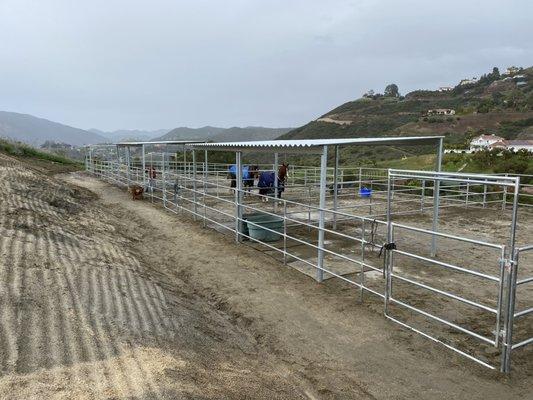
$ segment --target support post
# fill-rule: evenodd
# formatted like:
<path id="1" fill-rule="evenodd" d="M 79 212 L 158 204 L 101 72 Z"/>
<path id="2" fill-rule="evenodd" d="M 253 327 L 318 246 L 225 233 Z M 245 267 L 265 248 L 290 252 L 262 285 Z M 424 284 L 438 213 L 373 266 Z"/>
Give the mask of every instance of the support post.
<path id="1" fill-rule="evenodd" d="M 120 146 L 116 145 L 117 166 L 116 177 L 117 181 L 120 183 L 121 178 L 120 161 L 120 156 L 119 147 Z"/>
<path id="2" fill-rule="evenodd" d="M 507 196 L 507 186 L 504 186 L 503 190 L 502 207 L 502 211 L 504 211 L 506 210 Z M 508 177 L 508 174 L 505 174 L 505 177 Z"/>
<path id="3" fill-rule="evenodd" d="M 383 275 L 385 279 L 384 304 L 384 314 L 388 316 L 388 306 L 392 290 L 391 267 L 392 269 L 391 256 L 392 256 L 391 251 L 385 250 L 384 258 L 383 271 Z M 389 244 L 393 242 L 393 229 L 391 216 L 392 214 L 392 202 L 391 183 L 390 168 L 388 172 L 387 185 L 387 209 L 386 213 L 387 223 L 387 243 Z"/>
<path id="4" fill-rule="evenodd" d="M 141 145 L 142 161 L 142 168 L 143 184 L 143 188 L 146 189 L 146 172 L 145 153 L 145 145 L 143 144 Z"/>
<path id="5" fill-rule="evenodd" d="M 440 182 L 439 178 L 434 180 L 433 203 L 433 219 L 432 230 L 436 232 L 438 229 L 439 207 L 440 205 Z M 436 171 L 440 173 L 442 166 L 443 140 L 443 138 L 440 138 L 439 141 L 436 160 Z M 431 255 L 433 258 L 436 254 L 437 246 L 437 236 L 432 234 L 431 247 Z"/>
<path id="6" fill-rule="evenodd" d="M 166 195 L 166 177 L 165 158 L 165 150 L 162 154 L 162 166 L 161 170 L 162 184 L 162 191 L 163 205 L 165 209 L 167 200 Z"/>
<path id="7" fill-rule="evenodd" d="M 507 256 L 508 265 L 506 299 L 506 309 L 504 325 L 504 329 L 505 335 L 503 343 L 502 360 L 501 371 L 509 374 L 511 367 L 511 357 L 513 341 L 512 339 L 514 324 L 515 307 L 518 267 L 519 252 L 515 249 L 517 217 L 519 194 L 520 178 L 516 176 L 514 191 L 512 217 L 508 258 Z"/>
<path id="8" fill-rule="evenodd" d="M 193 191 L 193 218 L 196 222 L 197 218 L 197 183 L 196 179 L 197 179 L 196 157 L 196 150 L 192 149 L 192 161 L 193 165 L 192 167 Z"/>
<path id="9" fill-rule="evenodd" d="M 283 238 L 283 262 L 285 266 L 287 263 L 287 202 L 283 201 L 284 208 L 283 211 L 284 215 L 283 220 L 283 231 L 284 229 Z"/>
<path id="10" fill-rule="evenodd" d="M 203 207 L 204 205 L 203 214 L 203 226 L 205 229 L 206 225 L 206 218 L 207 214 L 206 199 L 207 190 L 208 170 L 208 151 L 206 148 L 204 151 L 204 174 L 203 195 Z"/>
<path id="11" fill-rule="evenodd" d="M 316 279 L 319 283 L 323 281 L 323 277 L 324 251 L 323 252 L 325 234 L 324 230 L 325 226 L 325 214 L 326 196 L 327 164 L 327 146 L 323 146 L 321 158 L 320 175 L 319 207 L 319 221 L 318 242 L 318 246 L 317 275 Z"/>
<path id="12" fill-rule="evenodd" d="M 236 153 L 236 177 L 235 200 L 236 209 L 235 220 L 236 238 L 236 242 L 241 242 L 242 222 L 243 213 L 242 210 L 242 152 L 238 151 Z"/>
<path id="13" fill-rule="evenodd" d="M 487 198 L 487 182 L 485 179 L 485 183 L 483 187 L 484 187 L 483 192 L 483 208 L 486 208 L 487 202 L 486 204 Z"/>
<path id="14" fill-rule="evenodd" d="M 336 212 L 338 207 L 338 179 L 339 157 L 339 147 L 337 144 L 335 147 L 335 162 L 334 166 L 333 185 L 334 198 L 333 201 L 333 210 L 335 211 L 333 215 L 333 229 L 335 230 L 337 226 L 337 216 Z"/>
<path id="15" fill-rule="evenodd" d="M 422 181 L 421 198 L 421 211 L 423 211 L 425 200 L 425 189 L 426 183 L 425 179 L 423 180 Z"/>
<path id="16" fill-rule="evenodd" d="M 131 155 L 129 146 L 126 146 L 126 155 L 127 173 L 127 185 L 129 188 L 130 184 L 130 155 Z"/>
<path id="17" fill-rule="evenodd" d="M 275 199 L 276 199 L 274 203 L 274 212 L 277 212 L 277 200 L 279 196 L 278 189 L 279 182 L 278 181 L 278 173 L 279 157 L 278 152 L 274 153 L 274 162 L 273 166 L 274 174 L 274 179 Z"/>
<path id="18" fill-rule="evenodd" d="M 185 144 L 182 145 L 183 157 L 183 162 L 182 169 L 183 175 L 185 178 L 186 174 L 186 151 Z"/>
<path id="19" fill-rule="evenodd" d="M 93 155 L 93 149 L 94 148 L 90 147 L 89 154 L 90 167 L 90 171 L 94 174 L 95 170 L 94 172 Z"/>

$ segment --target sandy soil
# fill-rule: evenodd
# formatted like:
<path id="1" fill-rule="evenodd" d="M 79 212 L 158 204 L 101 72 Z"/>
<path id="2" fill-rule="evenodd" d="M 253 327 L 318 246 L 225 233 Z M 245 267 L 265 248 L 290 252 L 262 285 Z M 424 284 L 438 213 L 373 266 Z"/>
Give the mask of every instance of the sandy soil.
<path id="1" fill-rule="evenodd" d="M 528 372 L 519 371 L 508 378 L 484 369 L 385 320 L 376 310 L 379 302 L 358 303 L 355 289 L 331 279 L 321 285 L 246 245 L 237 245 L 228 237 L 143 201 L 132 202 L 126 192 L 80 173 L 63 176 L 61 180 L 27 168 L 11 158 L 0 157 L 0 175 L 3 189 L 0 205 L 0 399 L 208 399 L 221 398 L 244 399 L 338 399 L 464 399 L 526 399 L 531 397 L 532 379 Z"/>

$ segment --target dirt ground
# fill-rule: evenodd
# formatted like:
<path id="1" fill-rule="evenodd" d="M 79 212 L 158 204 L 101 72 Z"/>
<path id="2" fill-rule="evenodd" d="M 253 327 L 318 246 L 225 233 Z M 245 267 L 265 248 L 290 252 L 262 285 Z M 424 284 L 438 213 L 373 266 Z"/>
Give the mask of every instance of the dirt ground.
<path id="1" fill-rule="evenodd" d="M 81 173 L 52 177 L 0 155 L 0 178 L 2 182 L 0 213 L 0 398 L 12 399 L 382 399 L 531 399 L 533 380 L 528 371 L 520 369 L 510 377 L 491 372 L 385 320 L 372 302 L 358 303 L 355 289 L 332 279 L 320 284 L 249 246 L 235 244 L 230 238 L 144 201 L 132 201 L 126 192 Z"/>

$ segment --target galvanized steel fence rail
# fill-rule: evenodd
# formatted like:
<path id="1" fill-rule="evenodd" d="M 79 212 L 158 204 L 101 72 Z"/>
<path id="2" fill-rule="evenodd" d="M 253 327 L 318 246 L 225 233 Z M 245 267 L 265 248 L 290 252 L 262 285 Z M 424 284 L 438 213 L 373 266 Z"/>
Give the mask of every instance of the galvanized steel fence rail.
<path id="1" fill-rule="evenodd" d="M 163 156 L 159 164 L 153 163 L 157 168 L 157 179 L 148 178 L 144 169 L 131 164 L 127 167 L 114 161 L 91 160 L 86 163 L 87 170 L 114 184 L 125 186 L 136 184 L 144 186 L 150 199 L 160 203 L 168 210 L 175 213 L 188 212 L 194 219 L 231 233 L 239 243 L 245 239 L 280 255 L 284 264 L 300 263 L 300 268 L 310 268 L 316 270 L 316 279 L 321 281 L 326 273 L 358 288 L 361 301 L 365 291 L 384 300 L 384 313 L 387 318 L 486 367 L 494 369 L 496 366 L 435 336 L 394 314 L 390 306 L 397 306 L 487 344 L 502 349 L 500 369 L 509 373 L 512 351 L 533 343 L 533 337 L 525 338 L 513 344 L 512 335 L 514 322 L 533 312 L 531 306 L 515 312 L 516 287 L 533 283 L 533 277 L 516 279 L 520 255 L 532 250 L 533 245 L 514 249 L 514 232 L 508 244 L 492 243 L 437 231 L 436 227 L 428 229 L 393 222 L 392 216 L 431 210 L 463 204 L 468 207 L 491 207 L 495 203 L 514 208 L 512 225 L 516 227 L 516 212 L 520 187 L 520 178 L 489 175 L 439 173 L 423 171 L 388 170 L 384 180 L 383 170 L 369 168 L 367 176 L 364 168 L 358 168 L 358 180 L 341 182 L 342 190 L 350 189 L 347 194 L 340 194 L 340 199 L 353 197 L 353 193 L 365 185 L 371 185 L 377 194 L 385 197 L 379 202 L 349 207 L 321 208 L 309 201 L 312 197 L 309 191 L 307 202 L 273 198 L 248 191 L 239 187 L 231 189 L 227 183 L 225 164 L 183 163 L 167 160 Z M 395 257 L 406 257 L 449 271 L 459 272 L 496 284 L 496 306 L 491 306 L 407 276 L 395 268 Z M 442 238 L 497 251 L 494 261 L 497 272 L 491 274 L 423 255 L 414 250 L 395 247 L 396 238 L 406 231 L 425 237 L 433 243 Z M 395 281 L 426 291 L 426 296 L 441 296 L 457 301 L 493 318 L 494 334 L 489 336 L 425 310 L 394 294 Z M 314 238 L 326 234 L 331 241 L 344 241 L 358 246 L 358 255 L 321 244 Z M 246 212 L 279 218 L 282 222 L 282 230 L 269 228 L 247 219 Z M 259 240 L 243 229 L 244 225 L 255 227 L 279 236 L 280 240 L 275 243 Z M 304 173 L 305 185 L 294 178 L 287 187 L 297 189 L 316 186 L 313 175 Z M 347 275 L 335 268 L 333 259 L 355 266 L 354 273 Z M 413 210 L 392 212 L 393 206 L 399 204 L 416 205 Z M 316 218 L 321 214 L 326 215 L 327 225 L 320 226 Z M 366 277 L 370 273 L 378 273 L 383 279 L 369 281 Z M 369 207 L 369 213 L 360 215 L 344 210 L 358 210 Z M 384 259 L 376 259 L 374 252 L 378 249 L 384 250 Z M 379 206 L 385 207 L 373 215 L 372 210 Z M 422 182 L 417 187 L 405 180 Z M 481 187 L 481 191 L 473 192 L 469 189 Z M 438 182 L 442 187 L 433 194 Z M 346 228 L 337 230 L 337 224 Z M 317 257 L 308 257 L 314 251 Z"/>

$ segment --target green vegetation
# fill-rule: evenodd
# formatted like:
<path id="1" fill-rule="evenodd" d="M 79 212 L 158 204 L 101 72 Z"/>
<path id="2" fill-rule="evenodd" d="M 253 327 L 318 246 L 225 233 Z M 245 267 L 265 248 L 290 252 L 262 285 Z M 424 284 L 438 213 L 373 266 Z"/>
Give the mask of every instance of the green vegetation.
<path id="1" fill-rule="evenodd" d="M 512 76 L 501 76 L 497 68 L 484 75 L 475 83 L 464 85 L 458 85 L 450 91 L 416 90 L 401 97 L 397 85 L 391 84 L 386 87 L 383 95 L 370 90 L 361 98 L 344 104 L 319 117 L 342 121 L 351 121 L 351 124 L 339 124 L 315 120 L 284 135 L 280 139 L 340 138 L 355 137 L 445 135 L 445 145 L 467 145 L 467 140 L 482 133 L 497 134 L 509 139 L 532 137 L 533 103 L 533 67 L 529 67 Z M 428 110 L 440 108 L 455 110 L 455 116 L 428 116 Z M 374 150 L 374 155 L 365 155 L 379 158 L 383 156 Z M 421 154 L 424 149 L 414 150 L 414 154 Z M 361 151 L 356 157 L 364 156 Z"/>
<path id="2" fill-rule="evenodd" d="M 39 150 L 26 144 L 19 142 L 14 142 L 2 139 L 0 139 L 0 151 L 9 155 L 20 158 L 29 158 L 67 165 L 75 166 L 82 165 L 80 162 L 55 154 Z"/>
<path id="3" fill-rule="evenodd" d="M 445 154 L 443 160 L 443 170 L 453 172 L 492 173 L 526 174 L 533 175 L 533 156 L 525 150 L 521 150 L 516 153 L 510 151 L 494 150 L 485 150 L 470 154 Z M 379 162 L 377 165 L 381 167 L 401 169 L 409 169 L 430 170 L 434 169 L 435 163 L 435 155 L 426 154 L 412 157 L 408 157 L 401 159 Z M 530 180 L 526 181 L 522 183 L 532 183 Z"/>

